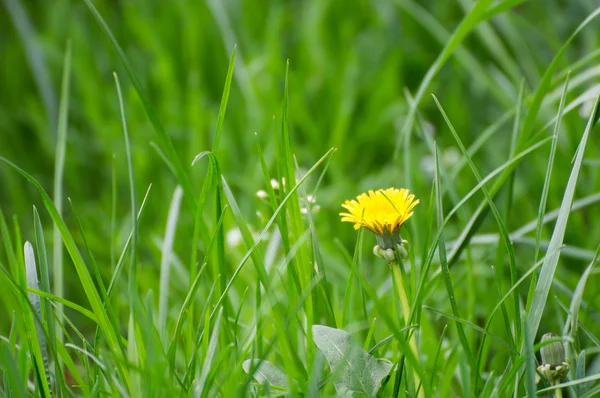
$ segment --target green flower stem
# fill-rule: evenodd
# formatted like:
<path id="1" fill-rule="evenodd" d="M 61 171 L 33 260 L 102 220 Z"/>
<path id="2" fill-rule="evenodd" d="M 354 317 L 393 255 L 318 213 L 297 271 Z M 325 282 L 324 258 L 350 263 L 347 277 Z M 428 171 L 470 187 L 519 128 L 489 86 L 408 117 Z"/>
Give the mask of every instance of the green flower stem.
<path id="1" fill-rule="evenodd" d="M 403 266 L 397 262 L 399 261 L 393 260 L 388 263 L 392 269 L 394 283 L 402 311 L 405 323 L 405 326 L 408 326 L 410 315 L 410 305 L 405 287 L 403 273 L 400 267 Z M 419 356 L 418 354 L 415 335 L 410 330 L 409 332 L 410 336 L 409 345 L 414 356 L 418 361 Z M 415 386 L 419 387 L 420 379 L 416 371 L 413 371 Z M 423 388 L 420 387 L 418 397 L 424 397 Z"/>
<path id="2" fill-rule="evenodd" d="M 404 277 L 401 269 L 400 268 L 401 265 L 396 261 L 392 261 L 388 263 L 392 269 L 393 276 L 396 289 L 401 306 L 402 311 L 405 322 L 405 326 L 409 326 L 408 325 L 410 314 L 410 306 L 407 295 L 404 283 Z"/>

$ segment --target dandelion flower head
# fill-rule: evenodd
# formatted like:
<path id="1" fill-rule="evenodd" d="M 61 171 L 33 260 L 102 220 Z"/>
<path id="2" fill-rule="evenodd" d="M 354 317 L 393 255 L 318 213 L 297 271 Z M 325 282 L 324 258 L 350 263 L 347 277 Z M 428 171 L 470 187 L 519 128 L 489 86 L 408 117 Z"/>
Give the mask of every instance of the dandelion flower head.
<path id="1" fill-rule="evenodd" d="M 383 235 L 387 232 L 391 234 L 397 231 L 413 214 L 412 210 L 419 203 L 419 199 L 415 200 L 415 195 L 410 193 L 408 189 L 387 188 L 389 189 L 370 190 L 366 193 L 362 193 L 354 200 L 346 200 L 342 205 L 347 211 L 340 214 L 342 222 L 349 222 L 354 223 L 354 229 L 358 230 L 360 227 L 364 227 L 378 235 Z"/>

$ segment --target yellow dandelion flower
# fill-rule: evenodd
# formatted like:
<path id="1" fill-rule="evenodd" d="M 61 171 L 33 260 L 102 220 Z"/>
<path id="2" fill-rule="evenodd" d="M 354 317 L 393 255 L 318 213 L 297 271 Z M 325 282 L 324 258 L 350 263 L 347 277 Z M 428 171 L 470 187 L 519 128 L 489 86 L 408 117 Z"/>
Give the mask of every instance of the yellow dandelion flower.
<path id="1" fill-rule="evenodd" d="M 366 193 L 362 193 L 354 200 L 346 200 L 342 205 L 348 212 L 340 213 L 341 221 L 354 223 L 354 229 L 358 230 L 360 227 L 364 227 L 380 236 L 397 233 L 399 229 L 413 214 L 412 210 L 420 201 L 415 199 L 415 195 L 410 193 L 408 189 L 404 189 L 388 188 L 375 191 L 371 190 Z"/>
<path id="2" fill-rule="evenodd" d="M 400 237 L 400 228 L 413 214 L 412 210 L 419 203 L 414 194 L 410 194 L 409 190 L 404 188 L 398 189 L 392 187 L 387 189 L 372 190 L 358 195 L 356 199 L 345 201 L 341 206 L 348 211 L 340 213 L 342 222 L 350 222 L 354 224 L 354 229 L 359 230 L 362 226 L 376 234 L 377 244 L 373 249 L 373 253 L 386 261 L 392 270 L 395 289 L 400 303 L 406 324 L 409 325 L 411 310 L 410 304 L 403 280 L 403 273 L 404 261 L 409 257 L 405 246 L 407 242 Z M 409 340 L 410 349 L 415 357 L 419 358 L 414 333 Z M 420 380 L 418 375 L 415 371 L 414 379 L 418 386 Z M 421 392 L 418 397 L 424 396 Z"/>

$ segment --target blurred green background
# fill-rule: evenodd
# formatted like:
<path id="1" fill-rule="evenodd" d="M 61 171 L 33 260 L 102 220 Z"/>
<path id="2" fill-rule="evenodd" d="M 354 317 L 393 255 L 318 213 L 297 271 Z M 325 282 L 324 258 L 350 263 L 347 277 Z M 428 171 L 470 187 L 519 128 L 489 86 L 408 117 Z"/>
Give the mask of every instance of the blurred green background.
<path id="1" fill-rule="evenodd" d="M 422 201 L 409 225 L 416 249 L 423 250 L 427 224 L 433 175 L 432 149 L 425 138 L 428 133 L 440 146 L 449 179 L 463 159 L 429 93 L 436 94 L 466 146 L 476 142 L 488 126 L 500 122 L 498 131 L 486 140 L 473 159 L 484 176 L 507 160 L 520 86 L 524 86 L 525 105 L 560 46 L 597 5 L 596 0 L 558 1 L 526 1 L 480 25 L 464 42 L 433 79 L 420 104 L 418 119 L 409 142 L 399 138 L 408 109 L 407 96 L 412 96 L 473 1 L 361 1 L 271 1 L 261 0 L 94 1 L 125 53 L 192 179 L 195 191 L 199 193 L 206 170 L 205 162 L 190 166 L 196 154 L 211 149 L 229 58 L 237 45 L 235 71 L 218 157 L 223 172 L 247 218 L 259 231 L 264 221 L 255 213 L 268 207 L 255 195 L 264 185 L 256 145 L 257 141 L 271 166 L 274 156 L 273 130 L 280 127 L 286 66 L 289 59 L 289 115 L 294 148 L 300 168 L 307 170 L 331 147 L 338 148 L 316 196 L 320 209 L 315 221 L 333 289 L 343 291 L 347 275 L 335 237 L 351 250 L 357 237 L 350 226 L 339 224 L 340 203 L 368 189 L 393 186 L 410 188 Z M 131 138 L 138 200 L 152 183 L 152 188 L 140 225 L 141 286 L 157 288 L 161 240 L 176 179 L 152 145 L 158 139 L 117 55 L 84 2 L 57 0 L 51 2 L 4 0 L 0 6 L 0 154 L 32 174 L 52 194 L 60 82 L 68 40 L 72 46 L 72 62 L 64 193 L 73 201 L 96 259 L 109 279 L 111 238 L 121 247 L 130 226 L 128 182 L 124 143 L 113 71 L 120 76 Z M 569 100 L 598 91 L 600 26 L 595 20 L 568 47 L 554 82 L 555 94 L 545 102 L 535 130 L 550 136 L 552 129 L 540 130 L 555 116 L 566 70 L 574 69 Z M 527 158 L 517 170 L 509 230 L 515 230 L 536 217 L 550 146 L 546 145 Z M 564 256 L 558 274 L 564 281 L 576 281 L 600 239 L 597 205 L 572 213 L 565 240 L 580 255 Z M 547 209 L 559 207 L 573 157 L 590 112 L 583 103 L 564 116 Z M 0 206 L 6 216 L 17 215 L 24 239 L 32 239 L 32 205 L 43 208 L 37 191 L 15 172 L 0 165 Z M 575 198 L 597 193 L 600 141 L 591 136 Z M 452 186 L 445 205 L 447 211 L 477 183 L 466 166 L 448 183 Z M 188 258 L 194 216 L 184 205 L 174 250 Z M 480 192 L 462 209 L 447 231 L 447 241 L 456 237 L 483 196 Z M 474 245 L 469 255 L 484 268 L 495 262 L 495 242 L 491 245 Z M 112 164 L 116 170 L 118 236 L 111 237 Z M 488 293 L 492 275 L 482 268 L 470 297 Z M 518 262 L 527 270 L 533 257 L 532 245 L 516 242 Z M 74 272 L 67 272 L 67 298 L 78 300 L 79 290 Z M 478 234 L 497 233 L 497 226 L 490 216 Z M 64 217 L 74 232 L 78 227 L 66 203 Z M 228 247 L 233 267 L 245 250 Z M 387 276 L 383 265 L 368 276 L 376 280 Z M 43 211 L 42 220 L 51 233 L 51 221 Z M 445 302 L 442 289 L 430 299 Z M 457 300 L 464 300 L 468 292 L 458 290 Z M 457 267 L 457 285 L 465 274 Z M 547 241 L 552 224 L 543 231 Z M 503 194 L 496 201 L 502 208 Z"/>

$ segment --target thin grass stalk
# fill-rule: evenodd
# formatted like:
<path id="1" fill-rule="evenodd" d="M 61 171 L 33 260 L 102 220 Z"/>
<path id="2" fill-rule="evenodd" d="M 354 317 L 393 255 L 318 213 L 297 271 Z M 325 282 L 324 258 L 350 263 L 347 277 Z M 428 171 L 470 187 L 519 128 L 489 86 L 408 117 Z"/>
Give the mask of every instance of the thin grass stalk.
<path id="1" fill-rule="evenodd" d="M 388 262 L 388 264 L 392 270 L 393 279 L 397 297 L 401 307 L 404 319 L 405 327 L 409 327 L 411 309 L 405 285 L 404 277 L 402 269 L 400 268 L 404 266 L 401 261 L 396 260 Z M 415 333 L 411 330 L 407 331 L 410 336 L 409 341 L 409 345 L 412 352 L 415 357 L 418 361 L 419 356 L 417 347 Z M 423 390 L 420 385 L 421 382 L 419 376 L 415 370 L 413 370 L 413 374 L 415 385 L 419 389 L 418 397 L 424 397 Z"/>

